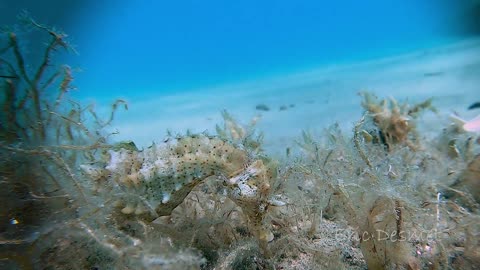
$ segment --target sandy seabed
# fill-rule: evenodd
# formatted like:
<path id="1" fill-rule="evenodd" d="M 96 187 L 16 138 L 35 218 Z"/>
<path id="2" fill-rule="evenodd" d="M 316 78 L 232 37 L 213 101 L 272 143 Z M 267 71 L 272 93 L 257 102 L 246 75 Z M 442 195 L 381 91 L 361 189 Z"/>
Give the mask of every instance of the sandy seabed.
<path id="1" fill-rule="evenodd" d="M 221 111 L 225 109 L 241 122 L 247 123 L 253 118 L 259 116 L 257 128 L 265 134 L 265 150 L 271 154 L 283 154 L 286 147 L 293 147 L 302 130 L 318 132 L 337 121 L 343 129 L 351 129 L 353 125 L 362 115 L 361 100 L 357 92 L 366 90 L 371 91 L 381 98 L 390 97 L 400 100 L 422 101 L 433 96 L 433 105 L 440 111 L 437 115 L 430 113 L 423 116 L 423 126 L 419 127 L 427 135 L 429 131 L 436 132 L 448 124 L 448 115 L 455 113 L 468 120 L 479 114 L 478 110 L 467 110 L 469 105 L 480 100 L 480 39 L 469 39 L 449 45 L 387 58 L 348 64 L 326 66 L 309 72 L 288 75 L 280 77 L 183 92 L 176 94 L 153 96 L 147 100 L 139 98 L 127 98 L 129 105 L 129 111 L 119 113 L 112 130 L 120 131 L 115 140 L 132 140 L 138 145 L 144 147 L 164 139 L 167 130 L 183 134 L 188 129 L 194 132 L 204 132 L 215 133 L 215 125 L 221 122 Z M 257 110 L 256 105 L 265 104 L 270 110 Z"/>

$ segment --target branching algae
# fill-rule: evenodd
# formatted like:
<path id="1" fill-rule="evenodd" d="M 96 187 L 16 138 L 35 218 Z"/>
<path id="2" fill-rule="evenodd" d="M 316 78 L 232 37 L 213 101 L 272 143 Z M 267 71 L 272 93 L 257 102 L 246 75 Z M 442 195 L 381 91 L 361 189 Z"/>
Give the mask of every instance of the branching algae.
<path id="1" fill-rule="evenodd" d="M 415 123 L 412 121 L 417 118 L 421 112 L 427 109 L 431 110 L 435 112 L 436 110 L 431 104 L 432 100 L 430 99 L 412 106 L 408 103 L 399 104 L 396 100 L 392 98 L 389 100 L 385 99 L 380 101 L 372 94 L 368 92 L 362 92 L 361 95 L 364 99 L 362 102 L 362 106 L 366 111 L 367 115 L 372 118 L 375 125 L 378 129 L 378 133 L 372 135 L 364 132 L 365 137 L 371 140 L 377 140 L 384 144 L 390 148 L 395 144 L 405 144 L 414 147 L 412 136 L 415 131 Z"/>
<path id="2" fill-rule="evenodd" d="M 361 134 L 361 130 L 373 130 L 363 118 L 355 126 L 353 139 L 343 135 L 336 125 L 327 131 L 324 137 L 330 139 L 325 142 L 317 141 L 309 136 L 304 135 L 304 141 L 300 144 L 310 159 L 301 162 L 297 167 L 298 174 L 308 176 L 301 186 L 315 184 L 317 194 L 327 194 L 328 201 L 324 201 L 322 210 L 325 218 L 343 220 L 357 231 L 359 245 L 369 269 L 474 269 L 479 261 L 479 204 L 470 199 L 472 194 L 478 194 L 478 187 L 470 185 L 470 190 L 457 189 L 465 184 L 461 179 L 468 179 L 468 184 L 479 180 L 475 174 L 477 158 L 467 154 L 472 147 L 461 148 L 460 153 L 466 159 L 451 158 L 446 147 L 436 147 L 441 143 L 456 138 L 464 144 L 473 139 L 454 133 L 447 133 L 436 140 L 425 142 L 417 137 L 415 142 L 423 151 L 416 151 L 417 147 L 411 147 L 407 142 L 411 126 L 404 123 L 403 112 L 412 112 L 417 110 L 399 110 L 379 105 L 368 98 L 363 104 L 368 113 L 372 113 L 373 123 L 385 137 L 385 141 L 375 140 Z M 457 199 L 452 200 L 448 193 L 455 193 Z M 425 103 L 412 108 L 425 107 Z M 445 141 L 444 136 L 451 138 Z"/>

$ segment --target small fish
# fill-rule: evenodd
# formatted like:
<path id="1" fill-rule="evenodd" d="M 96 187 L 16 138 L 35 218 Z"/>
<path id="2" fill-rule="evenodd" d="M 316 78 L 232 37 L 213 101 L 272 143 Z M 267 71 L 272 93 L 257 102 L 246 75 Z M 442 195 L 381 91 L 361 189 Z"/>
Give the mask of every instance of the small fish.
<path id="1" fill-rule="evenodd" d="M 467 108 L 470 110 L 480 108 L 480 102 L 476 102 L 474 103 Z"/>
<path id="2" fill-rule="evenodd" d="M 16 76 L 4 75 L 0 75 L 0 78 L 6 78 L 15 79 L 19 77 Z"/>

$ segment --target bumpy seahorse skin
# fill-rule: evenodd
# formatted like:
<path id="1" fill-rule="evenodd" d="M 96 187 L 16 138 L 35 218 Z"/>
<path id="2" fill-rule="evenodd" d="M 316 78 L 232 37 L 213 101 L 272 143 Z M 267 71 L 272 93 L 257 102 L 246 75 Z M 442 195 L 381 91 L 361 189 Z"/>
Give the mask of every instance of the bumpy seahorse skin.
<path id="1" fill-rule="evenodd" d="M 122 214 L 135 215 L 149 220 L 159 216 L 170 215 L 174 208 L 180 204 L 195 186 L 207 178 L 213 176 L 222 181 L 227 188 L 229 196 L 243 210 L 255 227 L 261 226 L 268 205 L 281 205 L 282 203 L 269 198 L 270 188 L 270 183 L 275 173 L 259 159 L 255 159 L 239 146 L 235 146 L 219 138 L 200 135 L 183 137 L 169 141 L 160 145 L 153 145 L 145 150 L 139 151 L 134 148 L 122 148 L 109 151 L 109 160 L 103 164 L 81 166 L 83 171 L 93 179 L 98 181 L 102 179 L 117 185 L 124 191 L 125 197 L 119 202 Z"/>

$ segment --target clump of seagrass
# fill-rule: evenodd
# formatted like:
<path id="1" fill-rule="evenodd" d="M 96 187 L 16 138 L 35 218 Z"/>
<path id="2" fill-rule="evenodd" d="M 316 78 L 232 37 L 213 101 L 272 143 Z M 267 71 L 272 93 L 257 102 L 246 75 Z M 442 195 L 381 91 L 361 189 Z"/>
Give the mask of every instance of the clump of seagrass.
<path id="1" fill-rule="evenodd" d="M 467 164 L 458 160 L 452 160 L 447 151 L 439 152 L 434 146 L 436 142 L 422 143 L 422 151 L 414 151 L 408 147 L 399 148 L 386 153 L 382 144 L 369 143 L 365 140 L 360 140 L 357 134 L 364 126 L 364 120 L 356 125 L 354 137 L 344 136 L 337 125 L 327 131 L 324 137 L 329 139 L 323 142 L 310 136 L 300 144 L 307 153 L 307 158 L 295 167 L 296 172 L 304 175 L 304 182 L 297 183 L 303 190 L 307 187 L 315 187 L 317 193 L 327 197 L 321 200 L 323 216 L 339 222 L 345 222 L 357 230 L 357 236 L 360 247 L 369 269 L 422 269 L 426 267 L 433 269 L 446 269 L 453 267 L 471 268 L 478 263 L 478 253 L 472 251 L 479 248 L 478 234 L 480 234 L 478 205 L 473 205 L 469 213 L 455 201 L 444 197 L 441 191 L 458 176 L 451 171 L 461 171 Z M 311 203 L 315 203 L 316 198 L 312 196 L 304 196 Z"/>
<path id="2" fill-rule="evenodd" d="M 2 33 L 0 55 L 0 100 L 2 111 L 0 115 L 0 162 L 2 181 L 1 197 L 2 201 L 0 228 L 4 239 L 1 246 L 3 257 L 28 265 L 28 259 L 19 256 L 11 257 L 8 250 L 23 250 L 36 238 L 31 236 L 35 228 L 39 227 L 58 216 L 55 212 L 62 205 L 67 206 L 63 216 L 72 215 L 68 203 L 70 197 L 61 189 L 64 184 L 57 176 L 70 177 L 77 192 L 81 198 L 83 192 L 79 187 L 78 179 L 74 177 L 72 167 L 66 164 L 66 152 L 50 147 L 56 143 L 63 144 L 69 139 L 66 135 L 81 132 L 76 125 L 67 126 L 62 124 L 60 106 L 63 97 L 71 88 L 72 72 L 68 66 L 58 67 L 52 65 L 51 58 L 54 51 L 69 47 L 62 34 L 30 21 L 29 26 L 39 29 L 51 38 L 44 51 L 44 55 L 37 67 L 33 68 L 21 49 L 22 45 L 16 32 L 6 30 Z M 54 94 L 58 98 L 51 98 Z"/>
<path id="3" fill-rule="evenodd" d="M 64 33 L 38 23 L 27 16 L 22 16 L 22 25 L 12 28 L 5 28 L 1 31 L 0 44 L 0 119 L 0 171 L 2 187 L 0 193 L 1 202 L 0 217 L 0 232 L 2 236 L 0 243 L 0 256 L 3 262 L 11 262 L 29 270 L 37 261 L 36 247 L 41 246 L 41 239 L 55 230 L 65 229 L 77 222 L 76 218 L 97 208 L 97 204 L 92 199 L 89 187 L 90 183 L 77 174 L 76 167 L 79 163 L 92 158 L 100 149 L 107 147 L 106 138 L 100 131 L 113 119 L 113 110 L 110 119 L 104 122 L 96 116 L 91 106 L 85 107 L 68 98 L 70 92 L 73 88 L 73 71 L 68 65 L 58 65 L 53 61 L 56 54 L 73 50 L 67 41 Z M 32 35 L 36 35 L 34 40 L 31 44 L 26 41 Z M 118 106 L 124 101 L 117 101 L 114 106 Z M 44 44 L 42 38 L 46 39 Z"/>
<path id="4" fill-rule="evenodd" d="M 441 134 L 435 140 L 437 149 L 442 152 L 447 153 L 451 161 L 463 164 L 462 170 L 451 170 L 449 173 L 457 177 L 450 186 L 445 188 L 444 194 L 451 199 L 455 199 L 468 209 L 475 209 L 480 201 L 480 143 L 478 139 L 478 134 L 474 132 L 467 132 L 462 128 L 460 128 L 456 122 L 444 128 Z"/>
<path id="5" fill-rule="evenodd" d="M 480 203 L 480 154 L 475 156 L 472 161 L 468 163 L 467 167 L 465 169 L 461 174 L 458 181 L 451 188 L 458 188 L 467 192 L 470 192 L 473 197 L 477 203 Z"/>
<path id="6" fill-rule="evenodd" d="M 399 103 L 393 98 L 389 99 L 378 100 L 376 96 L 368 92 L 362 92 L 359 94 L 363 97 L 362 106 L 366 111 L 368 118 L 372 120 L 377 130 L 376 132 L 361 131 L 367 140 L 385 144 L 389 150 L 393 149 L 394 145 L 401 144 L 405 144 L 412 148 L 415 148 L 415 125 L 414 120 L 418 117 L 421 112 L 428 109 L 436 113 L 436 109 L 431 104 L 432 98 L 418 104 L 411 105 L 407 102 Z"/>

